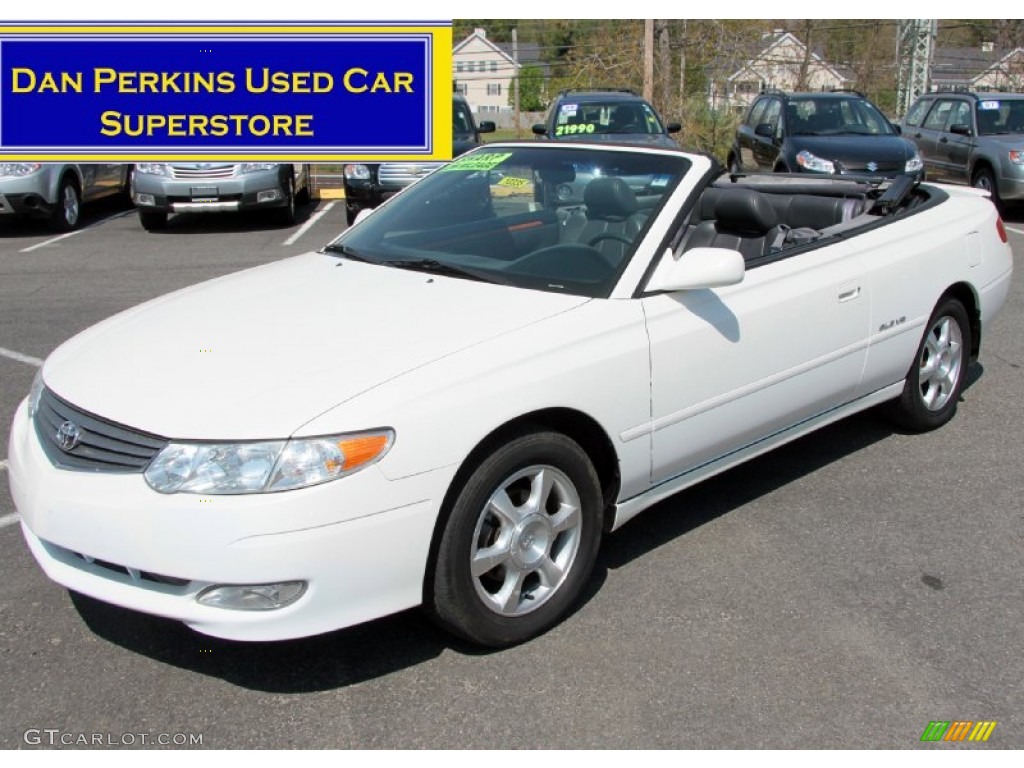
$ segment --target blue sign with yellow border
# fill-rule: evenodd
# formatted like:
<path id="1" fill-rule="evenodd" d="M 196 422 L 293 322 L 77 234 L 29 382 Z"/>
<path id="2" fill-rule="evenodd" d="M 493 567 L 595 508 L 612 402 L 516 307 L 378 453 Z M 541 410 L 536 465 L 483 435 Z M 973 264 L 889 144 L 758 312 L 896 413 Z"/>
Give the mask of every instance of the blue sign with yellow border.
<path id="1" fill-rule="evenodd" d="M 302 24 L 298 25 L 21 25 L 0 27 L 0 158 L 36 160 L 171 160 L 185 157 L 204 160 L 449 160 L 451 148 L 451 35 L 450 22 L 412 26 Z"/>

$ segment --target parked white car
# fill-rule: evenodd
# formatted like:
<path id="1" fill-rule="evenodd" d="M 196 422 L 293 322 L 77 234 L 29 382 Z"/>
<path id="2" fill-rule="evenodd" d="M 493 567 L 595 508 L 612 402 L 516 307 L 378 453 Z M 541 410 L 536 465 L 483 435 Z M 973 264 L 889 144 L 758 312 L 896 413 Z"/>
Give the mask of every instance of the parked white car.
<path id="1" fill-rule="evenodd" d="M 602 536 L 668 495 L 842 417 L 882 403 L 910 430 L 936 429 L 952 418 L 984 331 L 1008 294 L 1013 260 L 993 204 L 974 190 L 918 185 L 909 178 L 875 184 L 832 178 L 724 177 L 714 160 L 678 150 L 557 143 L 492 144 L 465 155 L 366 216 L 325 249 L 198 285 L 124 312 L 66 342 L 52 354 L 14 420 L 8 457 L 11 486 L 28 546 L 49 577 L 73 590 L 132 609 L 181 620 L 201 633 L 242 640 L 276 640 L 325 632 L 423 604 L 444 627 L 479 644 L 497 646 L 524 641 L 566 615 L 588 580 Z"/>

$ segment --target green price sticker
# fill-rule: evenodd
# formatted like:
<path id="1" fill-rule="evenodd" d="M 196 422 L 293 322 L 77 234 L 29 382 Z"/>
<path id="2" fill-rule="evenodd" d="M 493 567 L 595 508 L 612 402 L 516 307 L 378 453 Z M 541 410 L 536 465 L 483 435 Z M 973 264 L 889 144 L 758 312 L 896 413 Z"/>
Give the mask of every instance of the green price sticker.
<path id="1" fill-rule="evenodd" d="M 556 126 L 556 136 L 580 134 L 593 134 L 595 131 L 595 123 L 586 123 L 584 124 L 573 124 Z"/>
<path id="2" fill-rule="evenodd" d="M 512 177 L 503 177 L 498 183 L 499 186 L 518 188 L 526 187 L 532 183 L 528 179 Z"/>
<path id="3" fill-rule="evenodd" d="M 466 172 L 481 171 L 488 171 L 493 169 L 511 156 L 511 152 L 504 153 L 481 153 L 460 157 L 441 169 L 443 171 L 462 171 Z"/>

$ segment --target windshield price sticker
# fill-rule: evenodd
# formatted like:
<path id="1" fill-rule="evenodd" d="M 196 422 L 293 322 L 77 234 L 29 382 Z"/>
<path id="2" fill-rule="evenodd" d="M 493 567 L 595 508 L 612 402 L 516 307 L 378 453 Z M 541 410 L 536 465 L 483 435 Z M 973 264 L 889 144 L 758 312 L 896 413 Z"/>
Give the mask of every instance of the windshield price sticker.
<path id="1" fill-rule="evenodd" d="M 983 101 L 979 103 L 979 110 L 998 110 L 1000 106 L 1000 102 L 998 101 L 988 100 L 990 101 Z"/>
<path id="2" fill-rule="evenodd" d="M 591 134 L 595 132 L 595 123 L 587 123 L 583 124 L 561 125 L 556 127 L 556 136 L 580 134 Z"/>
<path id="3" fill-rule="evenodd" d="M 577 112 L 578 108 L 578 104 L 571 104 L 567 103 L 561 105 L 560 110 L 561 113 L 568 116 L 574 116 Z"/>
<path id="4" fill-rule="evenodd" d="M 530 180 L 522 178 L 510 177 L 503 177 L 497 184 L 500 186 L 515 188 L 521 188 L 530 185 Z"/>
<path id="5" fill-rule="evenodd" d="M 503 162 L 511 156 L 511 152 L 504 153 L 483 153 L 461 157 L 439 170 L 446 171 L 487 171 L 491 170 Z"/>

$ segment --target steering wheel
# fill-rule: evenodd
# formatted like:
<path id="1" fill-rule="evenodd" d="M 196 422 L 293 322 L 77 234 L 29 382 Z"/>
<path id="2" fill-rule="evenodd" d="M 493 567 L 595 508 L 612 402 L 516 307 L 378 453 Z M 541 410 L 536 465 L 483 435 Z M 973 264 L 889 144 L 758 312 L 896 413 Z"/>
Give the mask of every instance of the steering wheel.
<path id="1" fill-rule="evenodd" d="M 608 232 L 600 233 L 592 238 L 587 243 L 587 245 L 593 247 L 599 242 L 609 239 L 618 241 L 630 246 L 633 244 L 633 238 L 620 233 Z"/>

